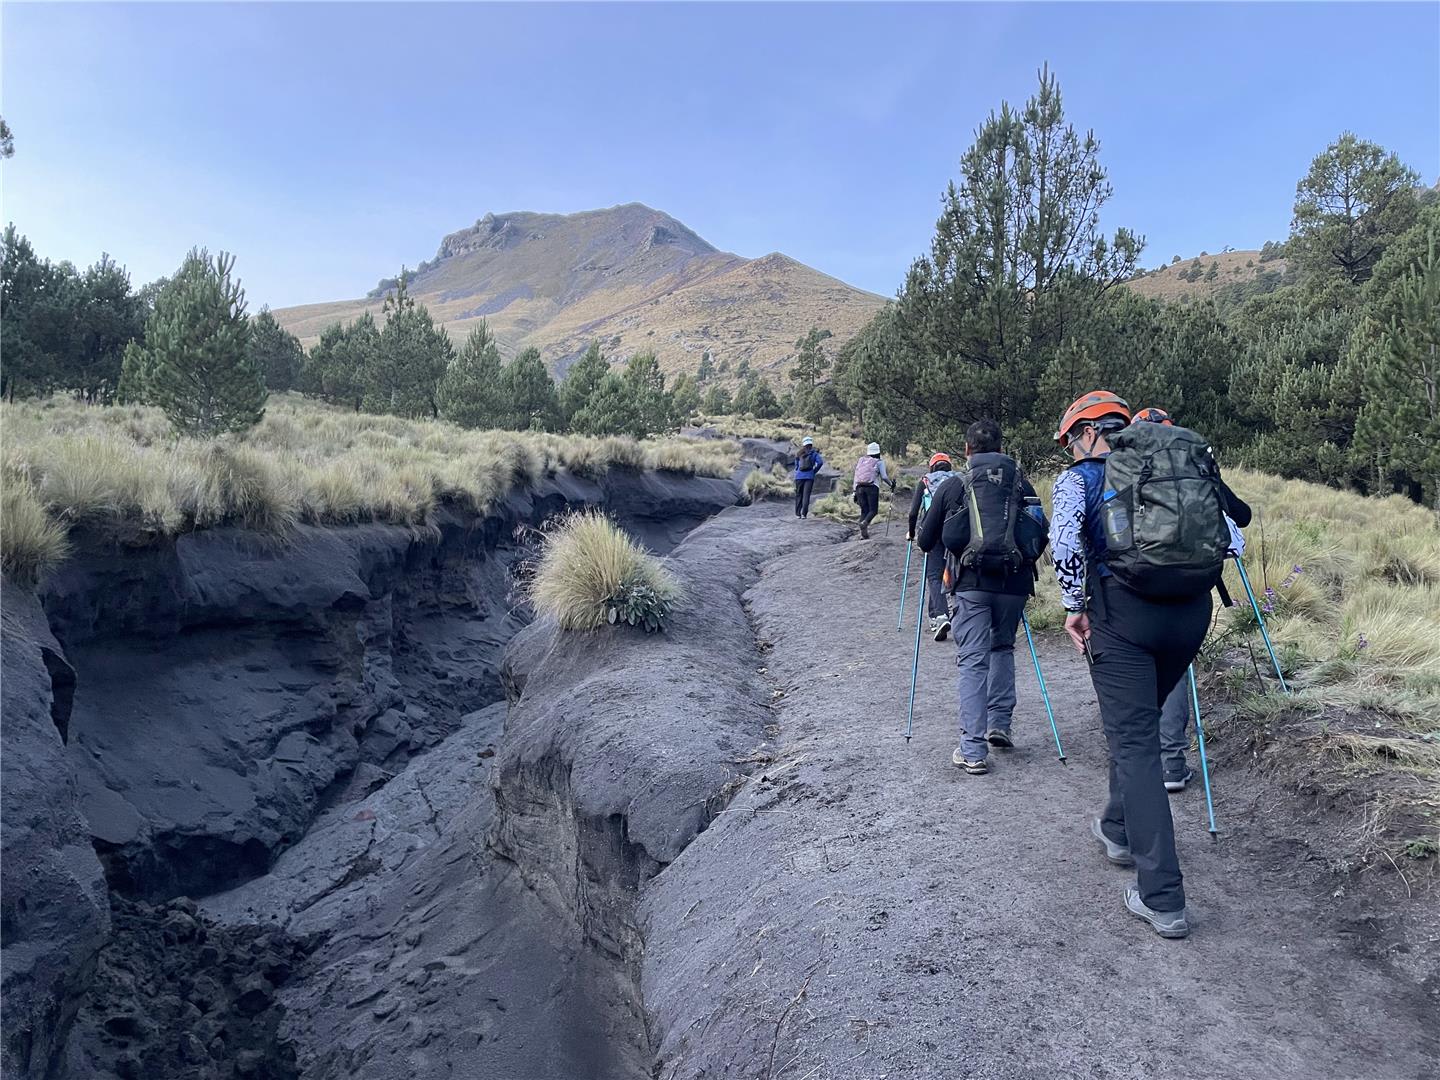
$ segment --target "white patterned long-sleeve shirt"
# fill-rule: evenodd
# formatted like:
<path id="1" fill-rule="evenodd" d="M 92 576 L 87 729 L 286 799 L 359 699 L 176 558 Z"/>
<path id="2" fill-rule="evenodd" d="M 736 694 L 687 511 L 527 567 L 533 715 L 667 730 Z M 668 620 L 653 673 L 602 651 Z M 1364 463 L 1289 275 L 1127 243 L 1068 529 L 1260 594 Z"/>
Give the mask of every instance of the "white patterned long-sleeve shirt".
<path id="1" fill-rule="evenodd" d="M 1052 557 L 1066 612 L 1080 612 L 1086 607 L 1085 589 L 1089 554 L 1085 543 L 1086 491 L 1081 472 L 1072 469 L 1062 472 L 1056 479 L 1052 492 L 1052 512 L 1049 538 Z M 1244 555 L 1245 543 L 1242 533 L 1230 517 L 1225 514 L 1225 520 L 1230 536 L 1230 547 L 1227 555 L 1231 557 Z"/>

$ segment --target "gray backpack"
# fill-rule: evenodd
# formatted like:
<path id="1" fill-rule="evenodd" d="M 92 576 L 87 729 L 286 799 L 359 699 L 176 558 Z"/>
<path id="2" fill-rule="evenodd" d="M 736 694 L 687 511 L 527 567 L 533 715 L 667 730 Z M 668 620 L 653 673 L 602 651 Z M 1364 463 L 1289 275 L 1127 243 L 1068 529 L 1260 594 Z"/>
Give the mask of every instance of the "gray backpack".
<path id="1" fill-rule="evenodd" d="M 1187 428 L 1142 422 L 1132 424 L 1110 438 L 1111 453 L 1106 457 L 1100 516 L 1108 549 L 1105 564 L 1122 583 L 1143 595 L 1157 599 L 1176 599 L 1204 593 L 1219 584 L 1231 538 L 1224 518 L 1219 469 L 1204 438 Z"/>

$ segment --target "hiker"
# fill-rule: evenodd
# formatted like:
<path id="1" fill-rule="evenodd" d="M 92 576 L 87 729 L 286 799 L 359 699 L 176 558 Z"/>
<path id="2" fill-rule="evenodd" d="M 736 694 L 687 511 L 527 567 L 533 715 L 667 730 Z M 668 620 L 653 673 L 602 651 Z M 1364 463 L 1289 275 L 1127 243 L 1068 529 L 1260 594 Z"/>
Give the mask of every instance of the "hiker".
<path id="1" fill-rule="evenodd" d="M 824 464 L 823 457 L 815 448 L 813 438 L 807 436 L 802 441 L 801 452 L 796 461 L 794 474 L 795 496 L 795 515 L 799 518 L 808 518 L 812 491 L 817 473 Z"/>
<path id="2" fill-rule="evenodd" d="M 1040 501 L 1014 459 L 1002 452 L 1002 432 L 994 419 L 975 420 L 966 431 L 965 450 L 969 468 L 957 481 L 941 484 L 916 538 L 922 551 L 947 550 L 953 608 L 950 618 L 959 675 L 960 744 L 952 754 L 952 763 L 971 775 L 988 773 L 989 747 L 1012 748 L 1011 726 L 1015 704 L 1014 643 L 1025 602 L 1034 590 L 1034 562 L 1045 544 L 1044 528 L 1025 512 L 1026 500 Z M 1024 549 L 1016 530 L 1030 521 L 1029 555 Z"/>
<path id="3" fill-rule="evenodd" d="M 1189 745 L 1188 728 L 1191 712 L 1191 703 L 1188 679 L 1182 677 L 1164 701 L 1161 710 L 1159 728 L 1163 783 L 1167 792 L 1173 794 L 1183 791 L 1195 775 L 1186 757 Z M 1247 527 L 1252 519 L 1252 509 L 1221 480 L 1220 485 L 1222 502 L 1227 518 L 1239 528 Z M 1157 423 L 1173 427 L 1173 420 L 1166 410 L 1155 406 L 1136 411 L 1132 421 Z M 1243 541 L 1236 530 L 1235 535 L 1238 545 L 1232 544 L 1231 555 L 1243 554 Z"/>
<path id="4" fill-rule="evenodd" d="M 867 446 L 865 455 L 858 460 L 854 468 L 853 479 L 854 498 L 861 511 L 859 526 L 862 539 L 869 539 L 868 526 L 878 514 L 879 504 L 879 482 L 888 484 L 893 495 L 897 484 L 889 477 L 882 457 L 879 443 L 871 442 Z"/>
<path id="5" fill-rule="evenodd" d="M 1159 738 L 1160 707 L 1192 663 L 1207 632 L 1211 609 L 1210 590 L 1217 585 L 1231 538 L 1220 503 L 1218 467 L 1200 437 L 1184 428 L 1132 423 L 1127 402 L 1103 389 L 1079 397 L 1063 413 L 1054 438 L 1075 462 L 1055 480 L 1050 541 L 1066 614 L 1065 628 L 1077 650 L 1086 653 L 1109 750 L 1109 799 L 1102 816 L 1091 821 L 1091 832 L 1112 864 L 1137 868 L 1137 884 L 1124 895 L 1125 907 L 1165 938 L 1186 937 L 1189 931 L 1172 819 L 1163 782 Z"/>
<path id="6" fill-rule="evenodd" d="M 925 553 L 924 572 L 926 580 L 926 598 L 930 632 L 935 641 L 944 641 L 950 632 L 951 622 L 944 586 L 945 552 L 943 546 L 937 544 Z M 907 542 L 914 542 L 918 523 L 933 505 L 937 491 L 943 483 L 957 476 L 952 470 L 952 461 L 948 454 L 939 451 L 929 458 L 927 474 L 916 487 L 908 518 Z"/>

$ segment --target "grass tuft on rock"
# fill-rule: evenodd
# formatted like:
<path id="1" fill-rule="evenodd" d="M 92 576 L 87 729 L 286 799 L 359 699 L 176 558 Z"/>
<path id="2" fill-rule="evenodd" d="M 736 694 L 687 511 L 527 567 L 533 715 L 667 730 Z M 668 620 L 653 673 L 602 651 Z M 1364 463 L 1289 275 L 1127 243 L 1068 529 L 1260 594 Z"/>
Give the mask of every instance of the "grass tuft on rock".
<path id="1" fill-rule="evenodd" d="M 7 469 L 0 479 L 0 565 L 7 579 L 13 582 L 30 584 L 35 582 L 50 568 L 64 559 L 68 552 L 67 530 L 48 515 L 30 485 Z"/>
<path id="2" fill-rule="evenodd" d="M 541 554 L 529 583 L 529 596 L 538 612 L 554 617 L 564 630 L 592 630 L 609 623 L 638 626 L 650 632 L 663 629 L 681 595 L 681 586 L 669 570 L 608 518 L 596 511 L 566 515 L 545 531 Z"/>

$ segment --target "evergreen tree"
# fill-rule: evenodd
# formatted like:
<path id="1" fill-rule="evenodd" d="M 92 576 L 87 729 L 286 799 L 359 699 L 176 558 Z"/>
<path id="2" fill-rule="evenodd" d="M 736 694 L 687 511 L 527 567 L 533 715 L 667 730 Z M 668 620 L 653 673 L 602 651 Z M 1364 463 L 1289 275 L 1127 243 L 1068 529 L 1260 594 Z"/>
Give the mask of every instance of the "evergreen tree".
<path id="1" fill-rule="evenodd" d="M 508 409 L 502 394 L 502 363 L 497 343 L 489 331 L 487 323 L 483 319 L 471 331 L 465 343 L 450 361 L 439 383 L 437 394 L 440 417 L 469 428 L 493 428 L 504 423 Z"/>
<path id="2" fill-rule="evenodd" d="M 263 307 L 251 324 L 251 348 L 254 361 L 261 371 L 268 389 L 273 392 L 287 391 L 297 386 L 304 360 L 304 352 L 298 338 L 281 327 L 267 307 Z"/>
<path id="3" fill-rule="evenodd" d="M 501 403 L 506 411 L 503 425 L 513 430 L 556 430 L 560 421 L 560 408 L 555 383 L 542 361 L 538 348 L 528 347 L 502 369 L 499 382 Z"/>
<path id="4" fill-rule="evenodd" d="M 1364 373 L 1365 402 L 1358 415 L 1355 441 L 1357 455 L 1368 464 L 1373 458 L 1379 471 L 1404 484 L 1409 480 L 1419 490 L 1411 492 L 1440 513 L 1440 354 L 1440 261 L 1436 257 L 1440 231 L 1430 230 L 1425 255 L 1392 285 L 1389 299 L 1393 314 L 1367 358 Z"/>
<path id="5" fill-rule="evenodd" d="M 438 385 L 455 353 L 448 335 L 435 325 L 427 309 L 408 295 L 408 273 L 402 270 L 395 291 L 386 297 L 382 308 L 386 321 L 380 335 L 379 348 L 361 372 L 367 409 L 409 417 L 434 417 L 440 413 L 437 398 Z"/>
<path id="6" fill-rule="evenodd" d="M 1317 287 L 1336 281 L 1354 287 L 1366 282 L 1388 243 L 1412 224 L 1418 209 L 1416 194 L 1417 175 L 1381 147 L 1346 132 L 1313 161 L 1308 174 L 1297 185 L 1291 235 L 1286 248 L 1303 269 L 1314 275 Z"/>
<path id="7" fill-rule="evenodd" d="M 927 442 L 958 444 L 969 421 L 983 414 L 997 419 L 1010 435 L 1010 443 L 1043 447 L 1050 422 L 1032 420 L 1037 384 L 1053 352 L 1110 290 L 1133 274 L 1141 242 L 1124 228 L 1108 239 L 1099 231 L 1098 212 L 1112 194 L 1093 134 L 1081 134 L 1065 121 L 1059 87 L 1049 70 L 1040 71 L 1038 92 L 1018 112 L 1006 104 L 983 124 L 961 162 L 959 182 L 948 185 L 930 253 L 911 266 L 893 317 L 901 348 L 877 356 L 872 350 L 857 351 L 847 376 L 870 401 L 870 409 L 892 414 L 896 428 L 905 426 L 910 415 L 921 417 Z"/>
<path id="8" fill-rule="evenodd" d="M 250 353 L 249 322 L 240 281 L 232 278 L 234 259 L 223 252 L 213 260 L 204 248 L 193 251 L 160 296 L 146 326 L 143 344 L 135 341 L 126 350 L 124 361 L 126 385 L 137 398 L 160 407 L 181 434 L 208 437 L 253 426 L 262 417 L 267 394 L 261 374 Z"/>
<path id="9" fill-rule="evenodd" d="M 597 435 L 631 435 L 639 438 L 648 433 L 646 422 L 638 405 L 635 389 L 623 374 L 608 372 L 602 379 L 583 407 L 572 418 L 572 430 L 582 434 Z"/>
<path id="10" fill-rule="evenodd" d="M 560 422 L 567 429 L 572 428 L 575 415 L 583 408 L 611 368 L 601 351 L 599 340 L 591 342 L 582 357 L 569 368 L 558 390 L 559 400 Z"/>
<path id="11" fill-rule="evenodd" d="M 768 380 L 757 379 L 751 391 L 750 409 L 758 418 L 771 419 L 783 415 L 779 400 Z"/>
<path id="12" fill-rule="evenodd" d="M 11 223 L 0 238 L 0 334 L 0 357 L 4 357 L 0 374 L 0 389 L 6 399 L 13 400 L 15 396 L 47 393 L 56 385 L 56 376 L 65 363 L 70 286 L 63 269 L 39 258 L 28 240 Z"/>
<path id="13" fill-rule="evenodd" d="M 807 333 L 795 342 L 796 353 L 794 366 L 789 371 L 789 378 L 802 390 L 813 390 L 823 374 L 830 366 L 830 360 L 825 351 L 823 343 L 832 336 L 830 331 L 812 327 Z"/>
<path id="14" fill-rule="evenodd" d="M 73 292 L 76 302 L 70 344 L 70 356 L 63 375 L 63 385 L 91 403 L 109 403 L 117 392 L 125 347 L 144 334 L 147 312 L 139 296 L 132 292 L 128 273 L 103 253 L 101 259 L 78 278 Z"/>
<path id="15" fill-rule="evenodd" d="M 715 367 L 711 352 L 707 349 L 702 354 L 696 377 L 698 382 L 703 385 L 712 380 L 715 374 Z"/>
<path id="16" fill-rule="evenodd" d="M 633 432 L 638 436 L 663 432 L 671 429 L 675 422 L 671 412 L 671 401 L 665 391 L 665 378 L 655 353 L 648 351 L 633 354 L 627 362 L 624 378 L 634 398 L 634 410 L 640 430 Z"/>
<path id="17" fill-rule="evenodd" d="M 721 386 L 711 386 L 707 391 L 703 400 L 702 407 L 704 413 L 709 416 L 729 415 L 733 408 L 733 403 L 730 393 Z"/>
<path id="18" fill-rule="evenodd" d="M 700 392 L 695 380 L 687 374 L 682 374 L 676 378 L 670 392 L 671 404 L 670 414 L 676 421 L 683 422 L 696 412 L 700 405 Z"/>

